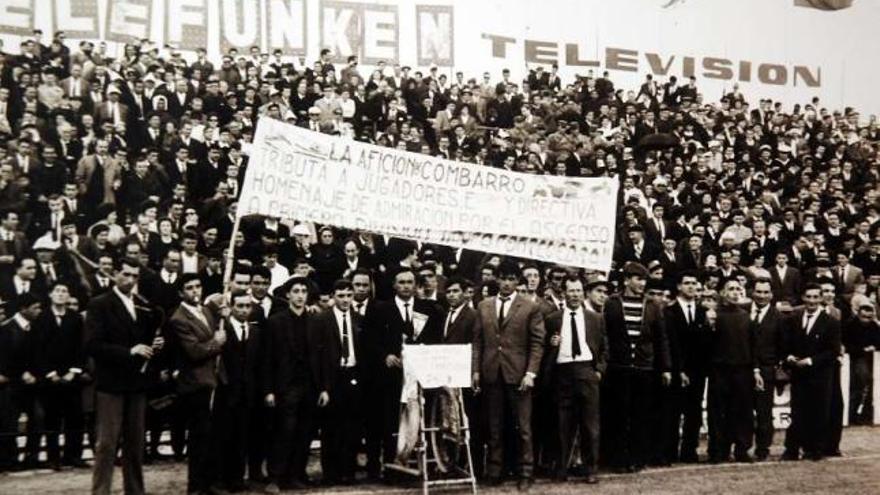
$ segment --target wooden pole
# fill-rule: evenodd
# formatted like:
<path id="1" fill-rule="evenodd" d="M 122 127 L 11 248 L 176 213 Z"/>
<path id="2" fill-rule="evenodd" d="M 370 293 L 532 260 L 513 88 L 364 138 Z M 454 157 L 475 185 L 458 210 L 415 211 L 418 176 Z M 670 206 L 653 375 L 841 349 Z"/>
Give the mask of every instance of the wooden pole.
<path id="1" fill-rule="evenodd" d="M 230 291 L 230 285 L 234 264 L 235 242 L 240 228 L 241 216 L 237 210 L 227 251 L 227 256 L 223 276 L 223 290 L 222 297 L 224 301 L 228 298 Z M 213 407 L 216 393 L 216 386 L 211 395 L 209 405 L 209 409 L 213 411 Z M 225 319 L 221 318 L 219 324 L 218 331 L 225 331 Z M 219 371 L 222 356 L 218 355 L 215 364 L 215 370 Z"/>

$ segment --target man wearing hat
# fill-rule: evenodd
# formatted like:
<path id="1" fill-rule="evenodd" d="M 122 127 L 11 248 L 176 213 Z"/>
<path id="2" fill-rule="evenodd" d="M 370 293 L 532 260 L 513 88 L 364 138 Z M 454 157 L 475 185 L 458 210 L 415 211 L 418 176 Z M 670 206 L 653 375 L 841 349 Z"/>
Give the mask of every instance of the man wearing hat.
<path id="1" fill-rule="evenodd" d="M 643 468 L 649 461 L 649 442 L 651 435 L 650 414 L 653 407 L 653 388 L 658 379 L 666 386 L 671 382 L 671 360 L 669 344 L 663 319 L 663 308 L 645 297 L 645 289 L 649 273 L 641 263 L 627 262 L 623 268 L 624 288 L 623 294 L 610 297 L 605 307 L 606 328 L 609 347 L 608 372 L 603 391 L 603 431 L 606 437 L 615 439 L 614 444 L 603 449 L 604 457 L 611 467 L 623 472 L 634 472 Z"/>
<path id="2" fill-rule="evenodd" d="M 539 372 L 544 348 L 545 329 L 540 305 L 516 294 L 516 287 L 520 283 L 521 271 L 514 261 L 505 260 L 499 268 L 499 294 L 485 299 L 478 304 L 479 323 L 475 330 L 473 356 L 473 383 L 475 391 L 483 389 L 487 418 L 494 418 L 489 423 L 489 451 L 487 474 L 489 483 L 495 485 L 500 484 L 504 457 L 504 449 L 512 447 L 504 443 L 504 419 L 508 411 L 518 433 L 518 463 L 520 479 L 518 485 L 521 491 L 528 491 L 533 484 L 532 411 L 532 390 Z"/>
<path id="3" fill-rule="evenodd" d="M 556 475 L 559 480 L 567 480 L 576 430 L 580 432 L 581 458 L 586 469 L 586 482 L 593 485 L 599 481 L 596 476 L 599 451 L 599 384 L 605 372 L 608 351 L 603 314 L 588 310 L 585 302 L 584 283 L 580 278 L 569 276 L 562 283 L 565 299 L 565 306 L 563 310 L 556 311 L 547 317 L 546 325 L 549 342 L 542 372 L 542 380 L 551 380 L 558 414 L 558 431 L 561 456 Z"/>
<path id="4" fill-rule="evenodd" d="M 643 267 L 651 261 L 658 258 L 658 248 L 646 240 L 644 228 L 640 224 L 635 224 L 630 227 L 628 231 L 628 242 L 624 243 L 620 253 L 615 259 L 623 261 L 630 261 L 638 263 Z"/>
<path id="5" fill-rule="evenodd" d="M 603 273 L 595 273 L 587 276 L 585 288 L 587 292 L 587 297 L 585 304 L 587 309 L 600 314 L 604 314 L 604 309 L 608 299 L 609 294 L 613 293 L 615 289 L 613 285 Z"/>
<path id="6" fill-rule="evenodd" d="M 107 89 L 107 101 L 101 103 L 95 111 L 98 122 L 102 123 L 108 121 L 112 122 L 115 126 L 121 123 L 125 124 L 127 121 L 129 109 L 121 100 L 121 91 L 115 84 L 111 84 Z"/>

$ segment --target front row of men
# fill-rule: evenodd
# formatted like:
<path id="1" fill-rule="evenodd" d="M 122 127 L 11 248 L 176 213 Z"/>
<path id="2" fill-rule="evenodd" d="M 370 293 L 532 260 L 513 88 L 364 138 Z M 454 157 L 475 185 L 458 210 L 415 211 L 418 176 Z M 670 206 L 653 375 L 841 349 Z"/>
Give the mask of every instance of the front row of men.
<path id="1" fill-rule="evenodd" d="M 144 384 L 154 357 L 171 347 L 175 350 L 177 390 L 189 417 L 189 493 L 209 492 L 216 483 L 234 491 L 244 487 L 244 480 L 265 481 L 268 493 L 309 484 L 306 472 L 313 432 L 320 428 L 322 477 L 326 483 L 352 483 L 359 451 L 366 450 L 368 477 L 380 479 L 384 463 L 398 462 L 396 440 L 402 382 L 402 344 L 473 343 L 473 388 L 463 396 L 473 429 L 472 444 L 478 472 L 492 485 L 515 473 L 521 490 L 531 488 L 539 444 L 557 446 L 539 457 L 564 480 L 576 456 L 573 441 L 580 430 L 580 456 L 588 483 L 595 483 L 598 461 L 630 473 L 653 462 L 696 462 L 704 386 L 708 380 L 710 461 L 727 461 L 732 451 L 737 461 L 749 461 L 754 423 L 757 416 L 756 457 L 766 458 L 772 435 L 772 390 L 779 365 L 792 375 L 792 417 L 784 458 L 819 458 L 824 452 L 835 366 L 840 349 L 840 324 L 821 308 L 820 287 L 808 284 L 803 293 L 804 306 L 785 317 L 772 306 L 768 279 L 754 281 L 749 305 L 743 305 L 744 289 L 736 278 L 723 281 L 719 307 L 707 309 L 697 298 L 698 277 L 688 271 L 679 275 L 675 302 L 663 306 L 646 294 L 647 269 L 632 262 L 625 267 L 622 293 L 608 297 L 611 286 L 601 276 L 565 278 L 560 306 L 516 291 L 523 273 L 517 264 L 504 261 L 498 271 L 498 293 L 477 302 L 470 298 L 471 282 L 454 277 L 446 281 L 447 308 L 415 297 L 415 273 L 404 267 L 393 276 L 394 298 L 381 302 L 370 298 L 371 274 L 362 270 L 332 286 L 332 306 L 320 311 L 310 305 L 312 285 L 306 278 L 292 278 L 279 290 L 286 304 L 266 317 L 247 290 L 248 273 L 236 270 L 230 292 L 203 297 L 199 278 L 183 274 L 180 306 L 169 316 L 165 338 L 156 333 L 155 316 L 131 294 L 139 275 L 139 266 L 122 260 L 114 289 L 92 300 L 86 316 L 87 349 L 95 359 L 97 387 L 97 444 L 92 491 L 108 494 L 118 442 L 122 438 L 126 493 L 143 493 Z M 552 396 L 552 441 L 532 438 L 535 386 Z M 614 440 L 600 444 L 600 423 L 603 436 Z M 488 447 L 483 471 L 483 445 Z"/>

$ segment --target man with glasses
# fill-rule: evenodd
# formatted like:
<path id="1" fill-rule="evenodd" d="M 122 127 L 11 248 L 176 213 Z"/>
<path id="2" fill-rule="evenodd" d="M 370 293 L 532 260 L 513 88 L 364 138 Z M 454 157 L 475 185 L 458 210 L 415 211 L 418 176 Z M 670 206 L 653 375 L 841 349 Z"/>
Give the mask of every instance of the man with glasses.
<path id="1" fill-rule="evenodd" d="M 482 389 L 485 411 L 489 421 L 489 450 L 487 472 L 489 485 L 498 485 L 501 481 L 505 445 L 504 438 L 504 419 L 508 412 L 514 423 L 518 444 L 519 490 L 528 492 L 533 484 L 532 407 L 532 391 L 539 370 L 544 349 L 544 320 L 538 305 L 524 297 L 517 295 L 515 290 L 520 278 L 520 269 L 513 261 L 504 260 L 499 268 L 499 291 L 497 296 L 485 298 L 478 306 L 479 323 L 475 329 L 473 352 L 473 387 L 476 393 Z"/>

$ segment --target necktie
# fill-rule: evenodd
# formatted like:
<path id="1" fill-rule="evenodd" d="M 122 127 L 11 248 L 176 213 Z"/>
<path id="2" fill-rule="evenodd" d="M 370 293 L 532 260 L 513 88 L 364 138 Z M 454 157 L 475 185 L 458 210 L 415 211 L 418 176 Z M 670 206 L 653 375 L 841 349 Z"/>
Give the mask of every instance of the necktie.
<path id="1" fill-rule="evenodd" d="M 342 352 L 343 366 L 347 366 L 350 355 L 349 346 L 349 334 L 347 318 L 347 313 L 342 313 Z"/>
<path id="2" fill-rule="evenodd" d="M 753 323 L 757 324 L 759 323 L 759 319 L 760 309 L 757 307 L 755 307 L 753 312 L 752 321 Z"/>
<path id="3" fill-rule="evenodd" d="M 571 354 L 573 358 L 578 357 L 581 353 L 578 330 L 576 320 L 576 312 L 571 310 L 570 316 L 571 338 L 572 338 L 571 347 Z"/>
<path id="4" fill-rule="evenodd" d="M 241 327 L 242 331 L 242 341 L 243 343 L 247 341 L 248 337 L 248 324 L 246 323 L 242 323 Z"/>
<path id="5" fill-rule="evenodd" d="M 498 320 L 499 326 L 504 321 L 505 313 L 505 306 L 507 302 L 508 302 L 510 298 L 508 297 L 500 297 L 501 303 L 499 310 L 498 316 Z"/>
<path id="6" fill-rule="evenodd" d="M 445 339 L 448 334 L 449 328 L 453 322 L 454 320 L 455 310 L 451 310 L 449 314 L 444 329 L 444 333 L 443 335 Z"/>
<path id="7" fill-rule="evenodd" d="M 366 304 L 362 302 L 360 303 L 356 303 L 356 310 L 359 314 L 363 316 L 364 314 L 364 304 Z"/>
<path id="8" fill-rule="evenodd" d="M 410 324 L 411 324 L 411 318 L 409 310 L 409 303 L 404 303 L 405 313 L 405 323 Z"/>
<path id="9" fill-rule="evenodd" d="M 810 327 L 810 323 L 813 318 L 814 318 L 815 314 L 805 313 L 806 318 L 803 325 L 803 331 L 808 335 L 809 335 Z"/>
<path id="10" fill-rule="evenodd" d="M 641 257 L 642 247 L 639 245 L 634 245 L 634 249 L 636 258 L 640 258 Z"/>

